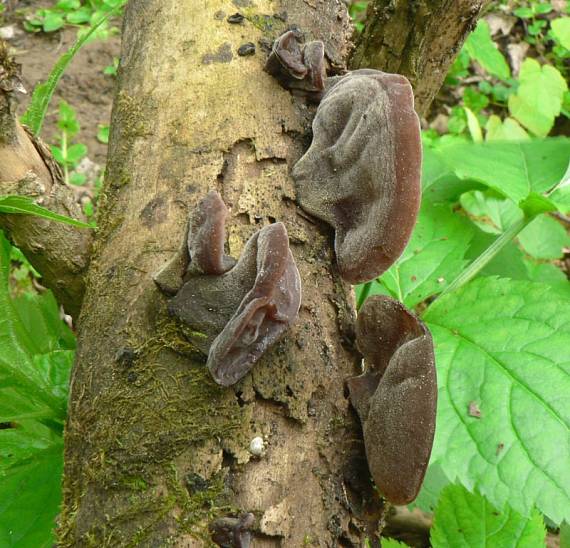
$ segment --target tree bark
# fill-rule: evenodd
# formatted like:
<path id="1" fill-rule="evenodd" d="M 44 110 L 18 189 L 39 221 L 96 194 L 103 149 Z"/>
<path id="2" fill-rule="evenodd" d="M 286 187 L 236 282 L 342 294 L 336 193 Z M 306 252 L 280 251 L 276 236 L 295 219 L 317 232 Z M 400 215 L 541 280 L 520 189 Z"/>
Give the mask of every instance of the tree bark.
<path id="1" fill-rule="evenodd" d="M 296 24 L 312 39 L 324 39 L 328 56 L 340 65 L 347 54 L 351 29 L 345 7 L 337 0 L 312 6 L 300 0 L 284 1 L 277 17 L 270 1 L 236 2 L 248 20 L 242 25 L 230 25 L 225 18 L 237 9 L 219 0 L 201 5 L 175 0 L 147 0 L 130 3 L 125 14 L 121 67 L 112 120 L 109 161 L 99 212 L 99 227 L 79 325 L 77 359 L 72 379 L 65 453 L 64 503 L 59 530 L 60 545 L 154 546 L 208 544 L 208 526 L 216 516 L 253 512 L 256 517 L 256 546 L 301 546 L 307 542 L 330 546 L 343 537 L 360 543 L 362 528 L 356 520 L 351 530 L 350 495 L 343 470 L 356 468 L 348 462 L 363 455 L 357 423 L 344 395 L 343 380 L 358 372 L 358 363 L 350 347 L 350 330 L 354 317 L 351 288 L 340 280 L 334 267 L 330 231 L 307 220 L 297 206 L 289 169 L 302 153 L 311 121 L 311 109 L 285 91 L 262 69 L 267 54 L 259 49 L 254 57 L 236 56 L 240 44 L 276 38 L 290 24 Z M 285 222 L 303 282 L 303 300 L 298 322 L 255 366 L 253 372 L 234 388 L 222 389 L 212 382 L 201 355 L 196 355 L 166 313 L 166 300 L 151 278 L 181 246 L 189 213 L 211 188 L 219 191 L 232 212 L 228 228 L 230 253 L 237 258 L 246 240 L 260 227 L 276 220 Z M 248 450 L 251 438 L 261 434 L 268 444 L 264 457 L 253 459 Z"/>
<path id="2" fill-rule="evenodd" d="M 373 68 L 387 72 L 403 74 L 410 80 L 414 89 L 417 113 L 425 115 L 442 84 L 450 66 L 453 62 L 469 32 L 473 29 L 482 10 L 489 0 L 370 0 L 364 30 L 358 38 L 350 63 L 351 68 Z"/>
<path id="3" fill-rule="evenodd" d="M 350 26 L 344 5 L 339 1 L 282 0 L 279 6 L 269 0 L 195 3 L 172 0 L 130 1 L 125 15 L 121 64 L 112 118 L 108 169 L 100 202 L 97 233 L 78 330 L 78 350 L 72 381 L 65 444 L 64 501 L 58 530 L 60 546 L 199 546 L 211 544 L 208 527 L 216 517 L 251 512 L 255 515 L 254 546 L 361 545 L 364 537 L 374 536 L 381 510 L 369 480 L 358 422 L 344 394 L 344 379 L 359 372 L 359 360 L 352 346 L 354 310 L 352 289 L 338 278 L 333 255 L 331 231 L 309 220 L 295 204 L 295 191 L 288 173 L 308 144 L 313 109 L 278 86 L 262 69 L 267 54 L 260 48 L 295 24 L 311 39 L 323 39 L 330 64 L 341 69 L 350 49 Z M 180 249 L 188 217 L 199 200 L 211 189 L 219 190 L 231 211 L 228 227 L 229 251 L 236 259 L 248 238 L 259 228 L 277 220 L 286 224 L 304 288 L 299 320 L 236 387 L 222 389 L 214 384 L 204 366 L 205 357 L 196 353 L 166 312 L 167 298 L 159 292 L 151 277 Z M 263 436 L 267 444 L 265 455 L 253 458 L 247 447 L 254 436 Z M 245 42 L 258 44 L 253 57 L 238 57 L 235 51 Z M 226 18 L 238 9 L 247 17 L 243 25 L 230 25 Z M 428 48 L 422 46 L 426 66 L 429 62 Z"/>

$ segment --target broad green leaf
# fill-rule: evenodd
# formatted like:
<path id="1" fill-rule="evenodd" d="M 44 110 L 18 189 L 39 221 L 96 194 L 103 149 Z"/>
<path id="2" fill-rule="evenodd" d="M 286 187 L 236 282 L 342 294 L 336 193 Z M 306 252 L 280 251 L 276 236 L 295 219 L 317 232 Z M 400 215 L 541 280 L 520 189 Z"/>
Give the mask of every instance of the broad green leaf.
<path id="1" fill-rule="evenodd" d="M 490 192 L 472 191 L 462 195 L 460 199 L 460 203 L 464 210 L 469 214 L 472 221 L 483 231 L 493 234 L 500 234 L 515 222 L 522 218 L 523 214 L 516 204 L 509 200 Z"/>
<path id="2" fill-rule="evenodd" d="M 560 548 L 570 548 L 570 525 L 566 522 L 560 525 Z"/>
<path id="3" fill-rule="evenodd" d="M 548 65 L 541 66 L 537 61 L 531 58 L 527 58 L 522 65 L 519 77 L 519 86 L 517 92 L 509 97 L 508 104 L 510 114 L 529 130 L 539 137 L 545 137 L 553 127 L 555 118 L 560 114 L 564 92 L 568 90 L 566 82 L 561 74 L 555 67 Z"/>
<path id="4" fill-rule="evenodd" d="M 78 220 L 58 214 L 35 204 L 31 198 L 22 196 L 9 195 L 7 196 L 0 196 L 0 213 L 15 214 L 23 214 L 32 215 L 54 221 L 60 222 L 81 228 L 95 228 L 94 226 Z"/>
<path id="5" fill-rule="evenodd" d="M 518 239 L 520 243 L 526 252 L 533 257 L 539 259 L 557 259 L 563 257 L 563 248 L 570 246 L 570 237 L 562 225 L 551 217 L 545 215 L 541 215 L 535 219 L 519 234 Z"/>
<path id="6" fill-rule="evenodd" d="M 59 58 L 46 81 L 37 85 L 34 90 L 30 104 L 22 117 L 22 123 L 26 124 L 31 130 L 34 135 L 38 136 L 40 132 L 51 98 L 58 83 L 65 70 L 76 54 L 100 25 L 102 25 L 113 12 L 109 12 L 106 16 L 101 19 L 96 21 L 88 31 L 80 36 L 71 48 Z"/>
<path id="7" fill-rule="evenodd" d="M 64 20 L 62 15 L 49 11 L 48 11 L 44 17 L 43 22 L 43 29 L 45 33 L 53 32 L 60 29 L 64 26 Z"/>
<path id="8" fill-rule="evenodd" d="M 521 143 L 496 142 L 476 144 L 454 144 L 441 147 L 439 159 L 445 162 L 450 170 L 462 179 L 476 181 L 489 187 L 518 203 L 528 196 L 530 192 L 543 193 L 554 187 L 562 178 L 567 168 L 570 155 L 570 139 L 562 138 L 550 138 Z"/>
<path id="9" fill-rule="evenodd" d="M 528 141 L 530 138 L 526 131 L 519 125 L 517 121 L 512 118 L 508 117 L 503 121 L 496 115 L 491 115 L 485 127 L 486 131 L 485 141 Z"/>
<path id="10" fill-rule="evenodd" d="M 552 34 L 558 43 L 570 51 L 570 17 L 561 17 L 551 21 L 551 30 Z"/>
<path id="11" fill-rule="evenodd" d="M 430 537 L 431 543 L 434 548 L 489 547 L 506 548 L 537 548 L 545 544 L 546 531 L 542 518 L 538 512 L 533 511 L 529 520 L 508 507 L 503 511 L 497 511 L 484 497 L 468 491 L 460 485 L 450 485 L 443 491 L 434 515 L 434 522 Z"/>
<path id="12" fill-rule="evenodd" d="M 523 211 L 525 216 L 529 219 L 531 219 L 541 214 L 556 211 L 557 207 L 555 203 L 547 197 L 532 191 L 525 199 L 519 202 L 519 208 Z"/>
<path id="13" fill-rule="evenodd" d="M 71 13 L 66 16 L 67 21 L 71 24 L 84 24 L 90 21 L 91 14 L 91 10 L 87 7 L 83 7 Z"/>
<path id="14" fill-rule="evenodd" d="M 67 161 L 72 164 L 78 163 L 87 153 L 87 146 L 81 143 L 77 143 L 70 146 L 67 150 Z"/>
<path id="15" fill-rule="evenodd" d="M 471 58 L 476 60 L 489 73 L 503 80 L 509 79 L 511 75 L 509 67 L 503 55 L 497 48 L 492 39 L 489 26 L 485 20 L 481 19 L 478 23 L 476 28 L 469 36 L 465 44 L 465 46 Z"/>
<path id="16" fill-rule="evenodd" d="M 461 194 L 473 189 L 481 188 L 481 185 L 473 180 L 465 180 L 458 177 L 450 166 L 445 163 L 444 156 L 440 150 L 424 145 L 422 171 L 422 185 L 423 199 L 435 203 L 451 202 L 457 200 Z"/>
<path id="17" fill-rule="evenodd" d="M 527 269 L 529 280 L 554 285 L 558 285 L 561 287 L 566 288 L 569 299 L 570 297 L 570 285 L 564 273 L 554 265 L 550 263 L 543 263 L 534 261 L 528 258 L 524 258 L 524 263 Z"/>
<path id="18" fill-rule="evenodd" d="M 61 444 L 39 452 L 26 462 L 9 470 L 9 474 L 4 475 L 0 474 L 0 546 L 50 548 L 54 543 L 53 531 L 61 500 L 61 478 L 63 466 L 63 452 Z"/>
<path id="19" fill-rule="evenodd" d="M 97 138 L 101 143 L 108 144 L 109 138 L 109 126 L 107 125 L 99 125 L 98 127 Z M 113 68 L 112 65 L 111 68 Z M 105 67 L 108 68 L 110 67 Z"/>
<path id="20" fill-rule="evenodd" d="M 570 437 L 570 300 L 547 285 L 494 278 L 480 278 L 435 301 L 423 316 L 434 337 L 439 388 L 438 419 L 432 462 L 438 462 L 452 481 L 458 480 L 470 489 L 476 488 L 500 511 L 507 505 L 527 517 L 535 506 L 557 523 L 570 518 Z M 479 417 L 470 415 L 469 410 L 475 404 L 481 412 Z"/>
<path id="21" fill-rule="evenodd" d="M 411 308 L 431 296 L 440 293 L 451 280 L 462 270 L 466 263 L 464 256 L 469 246 L 473 231 L 468 221 L 454 213 L 449 205 L 434 205 L 425 201 L 420 211 L 418 222 L 408 245 L 400 258 L 380 279 L 380 283 L 395 297 Z"/>

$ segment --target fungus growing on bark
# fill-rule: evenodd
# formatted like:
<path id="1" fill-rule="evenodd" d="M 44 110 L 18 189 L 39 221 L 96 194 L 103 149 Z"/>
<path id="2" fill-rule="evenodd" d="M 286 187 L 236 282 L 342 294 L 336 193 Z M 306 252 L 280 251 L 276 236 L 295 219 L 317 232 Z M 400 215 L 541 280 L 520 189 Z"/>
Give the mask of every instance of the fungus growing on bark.
<path id="1" fill-rule="evenodd" d="M 357 345 L 363 356 L 366 369 L 365 373 L 347 381 L 351 403 L 356 410 L 362 423 L 366 455 L 373 480 L 384 497 L 392 503 L 400 505 L 409 503 L 417 496 L 425 474 L 431 452 L 435 428 L 437 396 L 436 374 L 432 338 L 426 326 L 400 303 L 386 296 L 373 296 L 366 300 L 359 312 L 357 320 Z"/>
<path id="2" fill-rule="evenodd" d="M 324 56 L 324 44 L 320 41 L 313 41 L 303 44 L 299 39 L 298 32 L 291 30 L 285 33 L 274 42 L 271 53 L 265 65 L 265 70 L 277 79 L 282 86 L 296 94 L 306 96 L 316 101 L 320 100 L 325 84 L 326 74 Z"/>
<path id="3" fill-rule="evenodd" d="M 383 273 L 402 254 L 414 227 L 420 203 L 421 145 L 419 120 L 414 110 L 414 100 L 411 86 L 405 77 L 367 69 L 363 69 L 330 79 L 313 121 L 313 139 L 310 147 L 293 168 L 292 175 L 295 180 L 299 204 L 304 210 L 334 227 L 335 231 L 335 250 L 341 276 L 347 281 L 354 284 L 373 279 Z"/>
<path id="4" fill-rule="evenodd" d="M 207 365 L 217 383 L 227 387 L 244 377 L 265 351 L 284 333 L 297 317 L 301 296 L 300 276 L 289 248 L 287 233 L 283 223 L 272 224 L 255 233 L 248 241 L 237 264 L 224 253 L 226 206 L 217 192 L 210 192 L 200 203 L 190 222 L 188 242 L 190 262 L 183 284 L 169 304 L 169 311 L 192 329 L 190 337 L 194 345 L 208 355 Z"/>
<path id="5" fill-rule="evenodd" d="M 250 529 L 253 525 L 255 521 L 255 516 L 251 513 L 244 513 L 239 518 L 229 517 L 221 517 L 212 522 L 209 527 L 212 539 L 214 543 L 223 548 L 249 548 L 251 541 L 251 536 Z"/>

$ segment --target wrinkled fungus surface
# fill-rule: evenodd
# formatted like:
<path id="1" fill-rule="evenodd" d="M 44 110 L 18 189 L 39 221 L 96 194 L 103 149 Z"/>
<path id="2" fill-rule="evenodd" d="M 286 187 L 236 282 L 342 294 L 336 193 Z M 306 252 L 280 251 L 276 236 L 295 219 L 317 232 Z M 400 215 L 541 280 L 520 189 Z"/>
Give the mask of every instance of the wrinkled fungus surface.
<path id="1" fill-rule="evenodd" d="M 347 281 L 354 284 L 368 281 L 382 274 L 402 253 L 411 235 L 419 209 L 421 193 L 421 144 L 419 119 L 415 112 L 412 88 L 405 77 L 364 68 L 340 77 L 328 78 L 326 92 L 317 110 L 313 123 L 313 139 L 309 149 L 293 168 L 292 175 L 295 181 L 300 206 L 309 213 L 333 226 L 335 230 L 335 250 L 341 276 Z"/>
<path id="2" fill-rule="evenodd" d="M 276 223 L 262 228 L 249 239 L 237 263 L 224 254 L 226 207 L 218 193 L 210 192 L 200 203 L 190 222 L 188 234 L 188 247 L 190 262 L 183 284 L 169 304 L 169 312 L 190 327 L 195 334 L 192 342 L 208 355 L 207 365 L 214 379 L 223 386 L 232 385 L 245 376 L 262 355 L 289 327 L 297 317 L 301 298 L 301 285 L 299 273 L 289 246 L 287 231 L 282 223 Z"/>
<path id="3" fill-rule="evenodd" d="M 406 504 L 415 499 L 421 486 L 428 464 L 434 438 L 437 398 L 437 385 L 432 338 L 426 326 L 400 303 L 386 296 L 373 296 L 366 301 L 359 312 L 357 323 L 357 345 L 364 358 L 366 373 L 347 381 L 351 403 L 357 411 L 362 423 L 366 455 L 373 480 L 386 499 L 395 504 Z"/>

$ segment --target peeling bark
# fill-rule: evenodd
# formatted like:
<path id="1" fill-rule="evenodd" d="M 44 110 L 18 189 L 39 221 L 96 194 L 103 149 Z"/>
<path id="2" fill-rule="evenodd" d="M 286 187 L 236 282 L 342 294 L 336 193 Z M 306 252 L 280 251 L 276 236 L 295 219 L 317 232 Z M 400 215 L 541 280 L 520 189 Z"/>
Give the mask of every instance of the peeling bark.
<path id="1" fill-rule="evenodd" d="M 488 0 L 372 0 L 369 4 L 364 29 L 358 39 L 350 61 L 351 68 L 373 68 L 387 72 L 403 74 L 411 81 L 415 94 L 417 112 L 421 115 L 426 114 L 433 99 L 441 86 L 450 66 L 459 52 L 465 39 L 474 26 Z"/>

